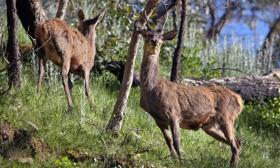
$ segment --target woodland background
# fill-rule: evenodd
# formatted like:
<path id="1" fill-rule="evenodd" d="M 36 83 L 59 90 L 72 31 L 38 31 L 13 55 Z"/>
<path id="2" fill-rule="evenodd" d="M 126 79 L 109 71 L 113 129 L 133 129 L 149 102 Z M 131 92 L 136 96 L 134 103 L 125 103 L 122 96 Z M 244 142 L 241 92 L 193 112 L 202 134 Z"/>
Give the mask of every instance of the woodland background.
<path id="1" fill-rule="evenodd" d="M 106 10 L 106 16 L 97 28 L 97 49 L 96 64 L 91 76 L 95 110 L 91 110 L 88 106 L 84 93 L 82 80 L 73 75 L 74 83 L 73 95 L 75 110 L 73 115 L 64 115 L 67 105 L 61 81 L 60 70 L 53 63 L 48 63 L 43 90 L 38 94 L 36 90 L 37 70 L 36 56 L 30 40 L 18 19 L 17 34 L 22 66 L 20 84 L 15 87 L 9 87 L 9 73 L 5 68 L 8 64 L 6 52 L 8 38 L 6 1 L 0 0 L 0 102 L 0 125 L 6 121 L 38 139 L 35 144 L 40 147 L 35 151 L 25 146 L 13 147 L 5 146 L 1 141 L 0 156 L 0 167 L 129 167 L 227 167 L 230 152 L 224 152 L 226 147 L 213 140 L 201 131 L 196 132 L 181 130 L 182 138 L 183 161 L 179 162 L 168 157 L 169 152 L 160 131 L 151 117 L 139 107 L 140 87 L 133 87 L 130 94 L 122 128 L 117 137 L 105 130 L 112 113 L 117 99 L 131 36 L 134 22 L 145 7 L 146 1 L 138 0 L 69 0 L 65 20 L 73 27 L 77 27 L 77 11 L 82 8 L 89 19 L 101 11 Z M 238 0 L 234 1 L 218 0 L 189 0 L 186 12 L 187 25 L 184 36 L 185 38 L 182 50 L 180 64 L 177 78 L 181 80 L 188 78 L 208 80 L 212 78 L 228 77 L 253 79 L 270 73 L 280 66 L 280 2 L 276 0 Z M 243 145 L 239 167 L 280 167 L 280 100 L 278 92 L 275 96 L 268 97 L 259 101 L 246 101 L 246 106 L 237 123 L 237 136 L 241 137 Z M 173 40 L 162 47 L 160 60 L 161 76 L 168 79 L 170 78 L 174 52 L 177 42 Z M 180 28 L 181 8 L 180 3 L 170 11 L 165 28 L 169 30 Z M 55 17 L 57 11 L 58 1 L 54 0 L 47 1 L 41 0 L 43 7 L 49 19 Z M 135 73 L 139 72 L 143 52 L 142 39 L 136 56 Z M 9 152 L 3 156 L 3 149 Z M 276 79 L 275 89 L 279 86 Z"/>

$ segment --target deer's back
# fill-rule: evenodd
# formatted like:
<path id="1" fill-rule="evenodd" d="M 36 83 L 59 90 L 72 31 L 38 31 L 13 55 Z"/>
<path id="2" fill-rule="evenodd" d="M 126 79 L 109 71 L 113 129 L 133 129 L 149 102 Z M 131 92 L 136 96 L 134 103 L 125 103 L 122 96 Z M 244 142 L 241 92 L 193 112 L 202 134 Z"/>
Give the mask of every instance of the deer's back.
<path id="1" fill-rule="evenodd" d="M 177 117 L 180 121 L 180 127 L 188 129 L 198 129 L 210 119 L 214 117 L 220 116 L 224 116 L 229 117 L 233 120 L 238 116 L 242 109 L 242 101 L 240 96 L 225 88 L 221 86 L 187 86 L 182 84 L 178 84 L 165 80 L 161 80 L 156 88 L 152 91 L 141 91 L 141 107 L 146 111 L 150 113 L 154 118 L 158 118 L 164 122 L 169 120 L 171 116 Z"/>
<path id="2" fill-rule="evenodd" d="M 182 127 L 197 129 L 201 127 L 210 120 L 216 120 L 222 117 L 227 120 L 231 120 L 234 121 L 241 112 L 243 107 L 241 97 L 237 94 L 226 88 L 222 86 L 215 85 L 205 86 L 187 86 L 179 84 L 178 87 L 178 101 L 180 104 L 181 109 L 181 113 Z"/>
<path id="3" fill-rule="evenodd" d="M 70 71 L 74 71 L 85 68 L 85 66 L 92 67 L 94 59 L 93 50 L 89 44 L 87 40 L 78 30 L 74 29 L 69 26 L 63 21 L 56 19 L 52 19 L 54 20 L 49 20 L 44 23 L 37 28 L 36 33 L 36 38 L 40 44 L 43 48 L 46 55 L 52 62 L 59 66 L 62 66 L 62 62 L 66 59 L 70 59 L 71 63 Z"/>

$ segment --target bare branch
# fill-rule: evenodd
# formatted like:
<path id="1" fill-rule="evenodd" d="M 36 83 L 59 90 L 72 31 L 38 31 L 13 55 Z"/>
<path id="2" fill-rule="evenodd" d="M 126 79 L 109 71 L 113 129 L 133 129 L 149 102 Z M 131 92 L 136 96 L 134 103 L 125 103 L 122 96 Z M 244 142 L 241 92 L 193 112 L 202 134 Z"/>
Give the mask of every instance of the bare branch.
<path id="1" fill-rule="evenodd" d="M 215 40 L 218 34 L 219 34 L 226 23 L 231 17 L 232 16 L 232 12 L 236 9 L 238 5 L 234 2 L 227 0 L 227 3 L 225 11 L 221 18 L 216 22 L 218 23 L 213 22 L 213 19 L 215 22 L 215 17 L 212 12 L 212 14 L 211 14 L 211 10 L 215 9 L 211 7 L 210 8 L 210 14 L 212 18 L 212 25 L 210 29 L 208 30 L 207 35 L 208 39 L 213 40 Z"/>
<path id="2" fill-rule="evenodd" d="M 214 27 L 216 21 L 215 18 L 216 20 L 215 14 L 215 10 L 216 10 L 214 5 L 212 1 L 213 0 L 208 0 L 207 3 L 208 9 L 209 7 L 209 11 L 211 18 L 211 24 L 210 22 L 211 27 Z"/>
<path id="3" fill-rule="evenodd" d="M 175 7 L 179 0 L 162 0 L 155 10 L 156 14 L 154 17 L 152 17 L 153 22 L 156 23 L 157 20 L 165 16 L 168 12 L 170 10 Z"/>
<path id="4" fill-rule="evenodd" d="M 59 2 L 58 9 L 56 14 L 56 18 L 63 20 L 65 16 L 69 0 L 60 0 Z"/>

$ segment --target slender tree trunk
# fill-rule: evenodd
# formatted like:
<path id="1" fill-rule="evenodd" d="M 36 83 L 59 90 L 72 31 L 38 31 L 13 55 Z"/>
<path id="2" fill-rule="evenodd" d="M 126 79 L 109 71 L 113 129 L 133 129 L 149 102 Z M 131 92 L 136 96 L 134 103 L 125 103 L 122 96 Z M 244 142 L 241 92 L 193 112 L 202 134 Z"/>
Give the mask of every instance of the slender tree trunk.
<path id="1" fill-rule="evenodd" d="M 59 2 L 58 9 L 56 14 L 56 18 L 63 20 L 65 16 L 67 8 L 67 7 L 69 0 L 60 0 Z"/>
<path id="2" fill-rule="evenodd" d="M 161 0 L 149 0 L 145 8 L 144 12 L 142 12 L 139 18 L 135 23 L 134 31 L 133 31 L 129 48 L 128 53 L 128 57 L 126 62 L 124 75 L 123 80 L 116 104 L 115 104 L 113 113 L 109 122 L 107 126 L 107 130 L 112 132 L 113 134 L 117 134 L 120 132 L 122 125 L 123 119 L 127 105 L 128 98 L 130 90 L 132 83 L 136 54 L 140 37 L 139 33 L 137 31 L 138 28 L 143 28 L 146 24 L 146 19 L 150 18 L 151 15 L 156 7 L 160 1 Z"/>
<path id="3" fill-rule="evenodd" d="M 19 52 L 18 44 L 16 34 L 17 29 L 16 16 L 16 0 L 6 0 L 7 10 L 7 17 L 8 35 L 8 39 L 7 52 L 9 64 L 10 64 L 8 69 L 9 83 L 10 86 L 14 86 L 15 88 L 19 88 L 21 84 L 21 62 Z"/>
<path id="4" fill-rule="evenodd" d="M 178 37 L 177 46 L 174 53 L 172 65 L 170 80 L 172 81 L 176 81 L 177 78 L 180 65 L 182 49 L 184 44 L 185 35 L 187 23 L 186 15 L 187 1 L 188 0 L 182 0 L 182 5 L 181 20 L 179 32 Z"/>
<path id="5" fill-rule="evenodd" d="M 172 19 L 173 24 L 173 28 L 174 30 L 178 30 L 177 21 L 177 17 L 176 10 L 173 10 L 172 13 L 172 17 L 173 21 Z"/>

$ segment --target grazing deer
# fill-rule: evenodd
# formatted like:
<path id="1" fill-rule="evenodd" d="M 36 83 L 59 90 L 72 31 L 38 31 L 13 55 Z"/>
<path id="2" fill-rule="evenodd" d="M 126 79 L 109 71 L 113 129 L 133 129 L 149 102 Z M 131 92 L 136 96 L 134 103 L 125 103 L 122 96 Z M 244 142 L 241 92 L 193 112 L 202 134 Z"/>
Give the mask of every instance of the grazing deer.
<path id="1" fill-rule="evenodd" d="M 73 86 L 69 76 L 69 72 L 79 75 L 84 77 L 85 88 L 85 92 L 88 99 L 91 104 L 91 93 L 89 81 L 90 76 L 90 72 L 94 64 L 94 60 L 96 53 L 95 41 L 96 37 L 96 27 L 103 17 L 105 12 L 101 13 L 93 19 L 85 20 L 84 12 L 80 9 L 78 13 L 79 23 L 79 28 L 80 32 L 76 29 L 72 28 L 64 21 L 57 19 L 48 20 L 39 26 L 36 31 L 37 46 L 41 47 L 40 52 L 41 57 L 39 59 L 39 77 L 37 85 L 39 90 L 41 87 L 41 83 L 43 78 L 44 72 L 44 68 L 46 64 L 47 60 L 52 60 L 51 61 L 62 69 L 63 84 L 68 103 L 68 109 L 70 112 L 73 108 L 73 102 L 71 92 Z"/>
<path id="2" fill-rule="evenodd" d="M 241 97 L 237 94 L 221 86 L 214 85 L 204 86 L 186 86 L 188 85 L 174 83 L 160 78 L 159 73 L 159 59 L 160 49 L 163 42 L 164 41 L 173 39 L 176 35 L 176 31 L 168 32 L 164 34 L 158 32 L 142 30 L 138 32 L 144 37 L 144 53 L 141 68 L 140 77 L 141 81 L 140 85 L 141 91 L 140 106 L 153 117 L 157 125 L 162 132 L 172 155 L 180 158 L 180 137 L 179 128 L 194 130 L 202 129 L 209 135 L 217 140 L 222 142 L 230 146 L 232 151 L 231 166 L 232 166 L 238 163 L 241 143 L 235 136 L 235 131 L 234 124 L 236 119 L 243 109 L 243 105 Z M 169 126 L 172 134 L 172 139 L 169 134 Z"/>

